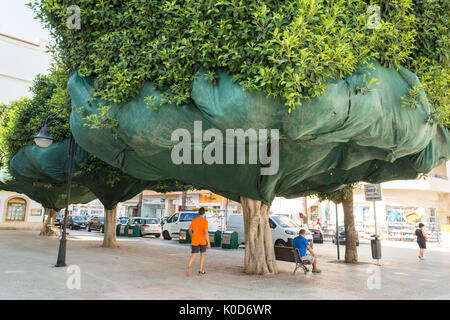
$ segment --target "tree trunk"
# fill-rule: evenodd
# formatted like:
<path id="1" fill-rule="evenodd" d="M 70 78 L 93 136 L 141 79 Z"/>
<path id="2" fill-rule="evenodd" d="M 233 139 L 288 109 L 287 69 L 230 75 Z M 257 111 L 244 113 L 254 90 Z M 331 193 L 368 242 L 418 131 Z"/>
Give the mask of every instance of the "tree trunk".
<path id="1" fill-rule="evenodd" d="M 53 209 L 45 208 L 44 209 L 44 213 L 45 219 L 43 223 L 43 226 L 40 232 L 40 235 L 45 236 L 51 236 L 55 234 L 55 233 L 52 228 L 54 227 L 55 218 L 57 214 L 57 211 Z"/>
<path id="2" fill-rule="evenodd" d="M 245 237 L 245 257 L 244 261 L 245 271 L 248 274 L 256 274 L 260 275 L 269 274 L 275 274 L 278 272 L 275 258 L 274 250 L 269 222 L 269 212 L 270 208 L 261 201 L 241 197 L 241 204 L 243 208 Z"/>
<path id="3" fill-rule="evenodd" d="M 142 212 L 143 198 L 143 193 L 142 191 L 139 195 L 139 200 L 138 205 L 137 216 L 140 217 L 141 217 Z"/>
<path id="4" fill-rule="evenodd" d="M 356 232 L 354 220 L 353 207 L 353 190 L 351 190 L 346 198 L 342 202 L 344 214 L 345 236 L 346 241 L 345 252 L 345 263 L 356 263 L 358 260 L 356 241 Z"/>
<path id="5" fill-rule="evenodd" d="M 104 233 L 104 238 L 103 242 L 102 247 L 113 248 L 117 248 L 116 231 L 117 210 L 117 206 L 112 210 L 106 210 L 105 214 Z"/>
<path id="6" fill-rule="evenodd" d="M 182 199 L 181 210 L 186 210 L 186 203 L 187 195 L 187 191 L 183 191 L 182 194 Z"/>
<path id="7" fill-rule="evenodd" d="M 308 225 L 309 219 L 308 210 L 307 201 L 307 197 L 305 197 L 307 196 L 303 197 L 303 204 L 304 208 L 303 211 L 304 209 L 303 218 L 303 224 Z"/>

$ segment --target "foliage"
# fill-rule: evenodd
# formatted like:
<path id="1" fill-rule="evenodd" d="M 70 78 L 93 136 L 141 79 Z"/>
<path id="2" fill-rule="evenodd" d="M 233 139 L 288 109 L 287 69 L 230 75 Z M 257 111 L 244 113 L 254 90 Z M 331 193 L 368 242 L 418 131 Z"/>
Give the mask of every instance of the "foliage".
<path id="1" fill-rule="evenodd" d="M 166 89 L 168 93 L 164 102 L 180 104 L 189 100 L 191 84 L 199 67 L 207 68 L 214 82 L 214 70 L 224 68 L 248 89 L 263 90 L 270 96 L 283 98 L 289 108 L 299 106 L 302 98 L 320 96 L 327 80 L 348 75 L 370 58 L 376 58 L 385 66 L 406 65 L 419 74 L 431 102 L 436 105 L 438 117 L 445 122 L 445 115 L 448 111 L 448 73 L 445 69 L 448 62 L 448 28 L 449 2 L 445 0 L 426 1 L 398 0 L 363 1 L 359 0 L 304 0 L 292 1 L 270 0 L 186 0 L 172 1 L 150 0 L 116 0 L 112 1 L 80 0 L 76 3 L 81 10 L 81 29 L 71 29 L 66 26 L 71 13 L 66 10 L 73 2 L 62 0 L 42 0 L 30 4 L 37 16 L 51 31 L 62 54 L 63 60 L 70 70 L 77 69 L 81 76 L 94 76 L 96 94 L 106 100 L 115 102 L 126 101 L 134 97 L 142 86 L 144 80 L 149 80 L 159 89 Z M 381 24 L 379 29 L 369 29 L 366 24 L 371 15 L 367 11 L 369 4 L 379 5 L 381 9 Z M 444 77 L 437 86 L 431 82 L 431 74 Z"/>
<path id="2" fill-rule="evenodd" d="M 70 135 L 69 119 L 70 109 L 70 97 L 67 90 L 68 73 L 63 67 L 59 68 L 54 64 L 49 75 L 38 75 L 34 80 L 33 86 L 31 88 L 32 98 L 23 98 L 0 106 L 0 147 L 1 161 L 6 164 L 22 146 L 33 143 L 31 137 L 37 135 L 49 115 L 56 114 L 50 118 L 48 127 L 53 138 L 57 141 L 61 141 Z"/>
<path id="3" fill-rule="evenodd" d="M 446 0 L 414 0 L 412 6 L 412 13 L 415 17 L 413 27 L 416 32 L 413 49 L 409 59 L 405 63 L 406 67 L 417 74 L 421 82 L 421 87 L 425 90 L 428 100 L 435 109 L 434 116 L 437 120 L 437 122 L 450 128 L 450 88 L 449 84 L 450 80 L 449 67 L 450 41 L 450 35 L 448 27 L 450 19 L 450 2 Z M 392 2 L 386 0 L 386 5 L 383 7 L 384 11 L 392 10 Z M 411 106 L 414 107 L 415 99 L 411 99 Z M 410 95 L 414 96 L 414 92 Z"/>
<path id="4" fill-rule="evenodd" d="M 318 197 L 319 201 L 323 201 L 328 200 L 332 201 L 337 204 L 343 202 L 349 195 L 352 190 L 359 187 L 359 183 L 355 183 L 347 185 L 346 185 L 342 188 L 332 192 L 328 193 L 321 193 L 314 195 Z"/>

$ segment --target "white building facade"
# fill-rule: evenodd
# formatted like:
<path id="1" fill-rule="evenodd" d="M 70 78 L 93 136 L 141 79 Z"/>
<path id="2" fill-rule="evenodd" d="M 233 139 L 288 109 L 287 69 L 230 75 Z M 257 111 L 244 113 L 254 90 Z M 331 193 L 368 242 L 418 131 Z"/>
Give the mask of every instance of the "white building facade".
<path id="1" fill-rule="evenodd" d="M 36 74 L 45 74 L 51 64 L 51 55 L 45 51 L 46 42 L 41 40 L 38 44 L 30 42 L 0 33 L 0 103 L 7 103 L 25 96 L 31 96 L 29 89 Z M 44 215 L 44 209 L 40 204 L 32 200 L 25 195 L 12 192 L 0 191 L 0 229 L 32 229 L 36 230 L 42 227 Z"/>
<path id="2" fill-rule="evenodd" d="M 382 239 L 411 241 L 415 239 L 413 233 L 418 223 L 424 223 L 430 241 L 441 241 L 450 228 L 450 161 L 433 169 L 426 177 L 415 180 L 399 180 L 382 183 L 382 201 L 375 201 L 375 207 L 373 201 L 365 201 L 364 189 L 354 189 L 354 215 L 356 228 L 361 238 L 369 238 L 375 231 L 375 213 L 376 211 L 377 229 Z M 316 198 L 308 197 L 307 202 L 310 221 L 315 222 L 320 219 L 321 223 L 335 228 L 336 222 L 336 205 L 330 201 L 319 202 Z M 272 212 L 291 216 L 294 220 L 299 221 L 298 213 L 303 212 L 304 204 L 302 198 L 292 199 L 276 198 L 271 208 Z M 344 226 L 344 216 L 342 206 L 338 205 L 337 221 L 340 226 Z M 408 221 L 407 216 L 412 213 L 416 214 L 421 218 L 415 222 Z"/>
<path id="3" fill-rule="evenodd" d="M 6 103 L 12 100 L 18 99 L 24 96 L 30 96 L 29 88 L 32 84 L 34 77 L 38 74 L 46 74 L 51 64 L 52 57 L 46 50 L 47 41 L 39 40 L 39 43 L 30 42 L 0 33 L 0 102 Z"/>

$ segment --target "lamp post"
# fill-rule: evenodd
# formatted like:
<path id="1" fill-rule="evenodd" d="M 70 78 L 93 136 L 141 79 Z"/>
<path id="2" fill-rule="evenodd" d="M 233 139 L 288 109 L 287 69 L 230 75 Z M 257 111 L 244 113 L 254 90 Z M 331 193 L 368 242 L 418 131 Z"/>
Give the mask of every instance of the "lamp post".
<path id="1" fill-rule="evenodd" d="M 72 175 L 74 157 L 76 152 L 76 143 L 71 133 L 70 137 L 68 150 L 69 160 L 69 168 L 67 180 L 66 195 L 66 204 L 65 208 L 63 228 L 58 254 L 57 261 L 55 267 L 62 267 L 66 266 L 65 258 L 66 256 L 66 229 L 67 221 L 68 209 L 70 202 Z M 48 116 L 43 126 L 37 136 L 33 137 L 35 143 L 40 147 L 44 148 L 48 147 L 52 144 L 54 139 L 52 138 L 48 128 L 48 119 L 57 114 L 53 114 Z"/>

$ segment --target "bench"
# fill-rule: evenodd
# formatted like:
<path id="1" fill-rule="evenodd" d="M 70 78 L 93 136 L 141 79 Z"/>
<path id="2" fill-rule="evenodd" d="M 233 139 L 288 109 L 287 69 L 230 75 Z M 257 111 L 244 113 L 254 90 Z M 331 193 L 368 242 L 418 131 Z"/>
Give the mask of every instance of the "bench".
<path id="1" fill-rule="evenodd" d="M 306 266 L 306 264 L 310 264 L 310 262 L 308 261 L 303 262 L 300 256 L 299 252 L 297 248 L 280 246 L 274 246 L 275 256 L 276 260 L 290 262 L 295 262 L 296 264 L 293 274 L 294 276 L 299 266 L 303 269 L 305 275 L 309 270 Z"/>

